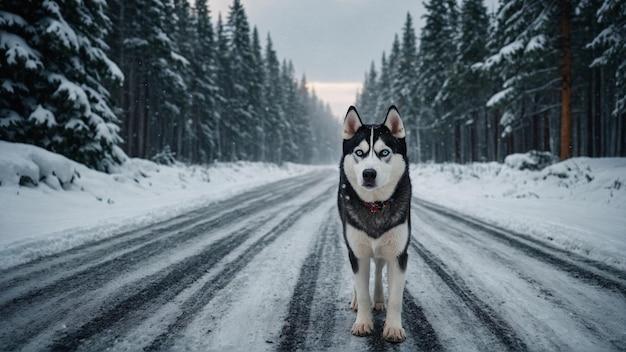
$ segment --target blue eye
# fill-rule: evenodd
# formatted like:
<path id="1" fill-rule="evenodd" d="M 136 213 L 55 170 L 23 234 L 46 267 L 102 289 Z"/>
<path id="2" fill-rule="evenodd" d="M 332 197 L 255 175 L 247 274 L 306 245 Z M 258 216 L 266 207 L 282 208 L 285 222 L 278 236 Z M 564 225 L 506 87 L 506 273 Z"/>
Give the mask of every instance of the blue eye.
<path id="1" fill-rule="evenodd" d="M 361 150 L 356 150 L 355 153 L 357 156 L 362 157 L 364 154 L 365 153 Z"/>
<path id="2" fill-rule="evenodd" d="M 389 155 L 390 154 L 389 150 L 385 149 L 386 150 L 382 150 L 379 154 L 381 157 L 385 157 Z"/>

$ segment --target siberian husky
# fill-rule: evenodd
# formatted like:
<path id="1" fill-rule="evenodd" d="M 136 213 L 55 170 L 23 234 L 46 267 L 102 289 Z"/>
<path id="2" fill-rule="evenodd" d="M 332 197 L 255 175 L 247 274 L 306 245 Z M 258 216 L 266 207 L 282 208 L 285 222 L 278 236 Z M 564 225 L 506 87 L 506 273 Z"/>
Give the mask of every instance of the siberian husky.
<path id="1" fill-rule="evenodd" d="M 402 300 L 408 257 L 407 251 L 410 235 L 410 217 L 411 183 L 409 176 L 404 124 L 395 106 L 390 107 L 382 125 L 364 125 L 355 107 L 351 106 L 346 115 L 343 127 L 343 154 L 340 164 L 340 180 L 338 194 L 338 207 L 343 226 L 343 232 L 355 281 L 355 295 L 350 305 L 353 310 L 357 311 L 356 320 L 352 327 L 352 334 L 359 336 L 371 335 L 373 329 L 372 306 L 369 288 L 370 264 L 372 258 L 375 263 L 375 275 L 373 309 L 378 310 L 385 310 L 385 303 L 382 281 L 382 268 L 387 264 L 388 288 L 388 297 L 386 318 L 382 336 L 389 342 L 403 342 L 406 337 L 401 321 Z"/>

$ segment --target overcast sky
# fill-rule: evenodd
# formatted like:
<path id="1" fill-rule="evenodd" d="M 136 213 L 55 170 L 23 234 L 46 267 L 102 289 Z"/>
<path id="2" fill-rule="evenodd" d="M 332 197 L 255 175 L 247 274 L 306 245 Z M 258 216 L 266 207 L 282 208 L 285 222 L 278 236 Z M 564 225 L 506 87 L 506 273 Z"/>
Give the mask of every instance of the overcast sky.
<path id="1" fill-rule="evenodd" d="M 373 60 L 378 71 L 383 51 L 389 53 L 395 33 L 401 36 L 407 13 L 411 14 L 417 36 L 424 23 L 423 17 L 425 13 L 422 0 L 242 0 L 250 25 L 257 26 L 264 47 L 268 31 L 280 59 L 287 59 L 293 62 L 298 80 L 305 74 L 308 82 L 315 87 L 316 94 L 324 101 L 330 104 L 334 115 L 342 118 L 350 105 L 355 103 L 356 94 Z M 212 14 L 213 22 L 216 23 L 218 12 L 226 20 L 232 0 L 209 0 L 208 4 Z M 497 1 L 487 0 L 488 4 Z"/>

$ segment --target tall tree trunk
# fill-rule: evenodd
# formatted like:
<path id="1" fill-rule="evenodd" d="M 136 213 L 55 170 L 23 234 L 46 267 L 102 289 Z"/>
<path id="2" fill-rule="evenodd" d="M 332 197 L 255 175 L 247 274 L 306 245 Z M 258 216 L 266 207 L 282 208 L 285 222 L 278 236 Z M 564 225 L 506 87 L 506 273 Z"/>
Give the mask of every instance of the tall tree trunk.
<path id="1" fill-rule="evenodd" d="M 547 111 L 543 113 L 543 151 L 546 151 L 553 152 L 550 147 L 550 116 Z"/>
<path id="2" fill-rule="evenodd" d="M 603 78 L 601 68 L 595 67 L 594 66 L 593 70 L 595 74 L 594 77 L 594 103 L 593 118 L 592 123 L 593 125 L 591 130 L 592 136 L 592 149 L 593 151 L 591 156 L 596 157 L 600 157 L 601 145 L 601 121 L 603 108 L 602 91 L 603 84 L 602 83 Z"/>
<path id="3" fill-rule="evenodd" d="M 139 80 L 145 84 L 140 84 L 137 86 L 138 90 L 137 99 L 134 103 L 138 106 L 137 111 L 137 116 L 138 126 L 136 130 L 137 138 L 137 144 L 136 153 L 137 157 L 142 158 L 146 158 L 145 151 L 145 145 L 147 136 L 146 133 L 146 128 L 147 114 L 145 108 L 148 103 L 146 100 L 147 95 L 146 90 L 147 90 L 145 82 L 145 72 L 141 72 Z"/>
<path id="4" fill-rule="evenodd" d="M 562 50 L 563 50 L 561 66 L 562 74 L 562 82 L 561 99 L 562 103 L 561 116 L 561 145 L 560 156 L 561 160 L 569 159 L 572 155 L 572 122 L 571 99 L 572 95 L 571 86 L 572 77 L 571 76 L 571 44 L 570 23 L 569 19 L 570 13 L 570 7 L 569 0 L 560 0 L 561 14 L 561 20 Z"/>
<path id="5" fill-rule="evenodd" d="M 514 135 L 513 133 L 509 133 L 506 137 L 507 146 L 507 150 L 506 154 L 509 155 L 515 153 L 515 142 Z"/>
<path id="6" fill-rule="evenodd" d="M 461 124 L 460 120 L 454 120 L 454 138 L 453 136 L 454 142 L 453 140 L 454 146 L 454 156 L 455 162 L 460 164 L 462 163 L 461 152 Z"/>
<path id="7" fill-rule="evenodd" d="M 472 122 L 470 126 L 469 147 L 470 154 L 469 157 L 469 162 L 473 162 L 477 161 L 477 152 L 478 148 L 477 143 L 477 132 L 478 116 L 478 112 L 472 112 Z"/>
<path id="8" fill-rule="evenodd" d="M 129 156 L 134 157 L 136 156 L 136 140 L 135 136 L 136 132 L 135 128 L 136 124 L 136 105 L 134 102 L 137 91 L 137 71 L 134 63 L 129 63 L 128 68 L 129 72 L 125 79 L 126 81 L 123 87 L 121 88 L 122 96 L 128 95 L 128 97 L 121 106 L 124 109 L 123 116 L 125 116 L 124 122 L 126 141 L 126 151 Z"/>
<path id="9" fill-rule="evenodd" d="M 493 145 L 494 161 L 498 161 L 500 160 L 499 139 L 499 127 L 498 129 L 499 124 L 498 117 L 499 113 L 496 109 L 493 114 L 492 130 L 493 132 Z"/>
<path id="10" fill-rule="evenodd" d="M 537 114 L 532 116 L 531 123 L 531 127 L 532 131 L 531 135 L 532 143 L 532 149 L 537 151 L 541 150 L 540 145 L 539 147 L 540 142 L 539 133 L 540 115 Z"/>

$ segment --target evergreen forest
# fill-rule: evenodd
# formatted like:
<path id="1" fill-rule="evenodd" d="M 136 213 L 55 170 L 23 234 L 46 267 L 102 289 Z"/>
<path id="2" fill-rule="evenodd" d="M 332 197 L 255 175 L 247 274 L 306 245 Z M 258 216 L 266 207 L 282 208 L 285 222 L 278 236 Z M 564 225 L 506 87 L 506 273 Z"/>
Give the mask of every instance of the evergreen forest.
<path id="1" fill-rule="evenodd" d="M 169 163 L 174 159 L 190 163 L 211 163 L 217 161 L 248 161 L 314 163 L 335 163 L 337 159 L 340 124 L 325 104 L 307 86 L 306 77 L 294 78 L 294 65 L 288 60 L 279 58 L 269 33 L 262 36 L 249 22 L 241 0 L 233 0 L 226 18 L 212 16 L 207 0 L 195 0 L 193 8 L 187 0 L 94 0 L 70 1 L 2 0 L 0 8 L 0 139 L 36 145 L 61 154 L 99 170 L 108 171 L 129 156 Z"/>
<path id="2" fill-rule="evenodd" d="M 338 161 L 340 127 L 330 110 L 307 85 L 306 76 L 296 78 L 293 62 L 279 58 L 269 33 L 261 34 L 249 22 L 241 0 L 233 0 L 227 14 L 212 15 L 208 0 L 164 0 L 90 0 L 74 1 L 0 0 L 0 139 L 37 145 L 106 172 L 129 156 L 170 163 L 174 159 L 190 163 L 245 160 L 279 163 L 334 163 Z M 373 61 L 355 101 L 359 112 L 383 117 L 390 104 L 397 105 L 405 121 L 411 162 L 445 162 L 502 161 L 506 155 L 533 150 L 551 153 L 565 159 L 574 156 L 609 157 L 626 155 L 626 4 L 620 0 L 501 0 L 490 13 L 482 0 L 425 0 L 425 25 L 417 31 L 410 14 L 378 64 Z"/>
<path id="3" fill-rule="evenodd" d="M 412 162 L 443 162 L 502 161 L 506 155 L 529 151 L 548 152 L 563 159 L 575 156 L 605 157 L 626 156 L 626 2 L 618 0 L 500 0 L 494 13 L 489 13 L 483 0 L 425 0 L 425 23 L 417 37 L 412 18 L 408 13 L 400 36 L 395 35 L 389 53 L 383 53 L 379 64 L 373 62 L 365 77 L 363 87 L 357 96 L 358 111 L 371 112 L 380 117 L 391 103 L 398 106 L 406 122 L 407 140 Z"/>

